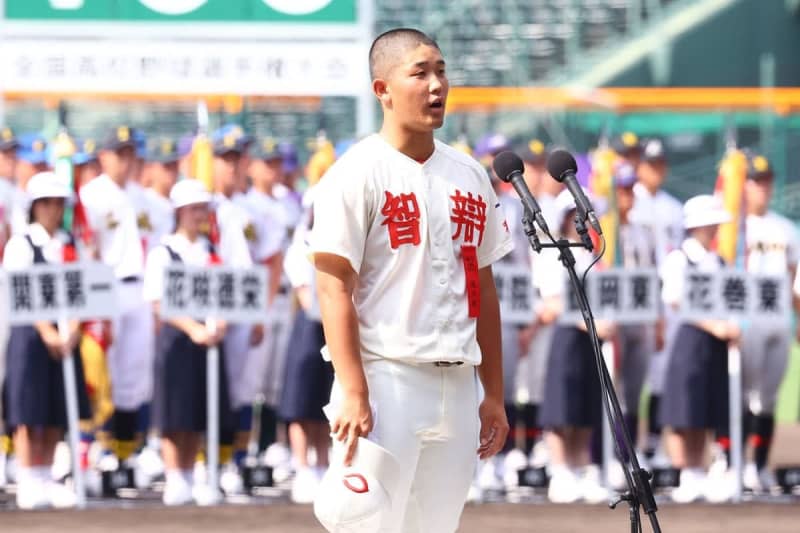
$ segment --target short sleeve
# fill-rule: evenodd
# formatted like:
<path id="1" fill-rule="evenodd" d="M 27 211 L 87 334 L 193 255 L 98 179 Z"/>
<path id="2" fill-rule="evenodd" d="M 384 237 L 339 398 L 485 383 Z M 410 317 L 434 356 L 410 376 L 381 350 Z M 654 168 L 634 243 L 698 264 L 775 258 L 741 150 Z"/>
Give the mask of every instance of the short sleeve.
<path id="1" fill-rule="evenodd" d="M 164 272 L 170 261 L 170 257 L 168 252 L 164 246 L 157 246 L 150 251 L 146 260 L 143 284 L 143 293 L 145 301 L 151 302 L 160 301 L 163 293 L 163 284 Z"/>
<path id="2" fill-rule="evenodd" d="M 326 253 L 335 255 L 348 260 L 353 270 L 359 273 L 364 256 L 367 234 L 371 225 L 371 215 L 370 202 L 373 195 L 369 192 L 368 177 L 362 173 L 350 174 L 344 165 L 334 165 L 318 185 L 313 207 L 313 224 L 310 237 L 310 250 L 312 254 Z"/>
<path id="3" fill-rule="evenodd" d="M 240 268 L 247 268 L 253 265 L 250 249 L 245 233 L 249 220 L 245 213 L 236 206 L 230 203 L 222 208 L 218 209 L 217 216 L 220 233 L 219 253 L 223 263 L 229 266 Z"/>
<path id="4" fill-rule="evenodd" d="M 684 254 L 679 250 L 670 253 L 665 259 L 660 269 L 659 273 L 662 280 L 662 300 L 666 305 L 673 306 L 679 305 L 683 297 L 685 271 L 687 262 Z"/>
<path id="5" fill-rule="evenodd" d="M 3 268 L 8 271 L 20 271 L 29 268 L 34 262 L 33 250 L 27 240 L 23 235 L 17 234 L 12 237 L 7 243 L 4 250 L 3 259 Z"/>
<path id="6" fill-rule="evenodd" d="M 514 247 L 513 241 L 503 208 L 490 184 L 487 178 L 484 192 L 487 198 L 486 226 L 482 240 L 478 247 L 478 268 L 486 268 L 512 251 Z"/>

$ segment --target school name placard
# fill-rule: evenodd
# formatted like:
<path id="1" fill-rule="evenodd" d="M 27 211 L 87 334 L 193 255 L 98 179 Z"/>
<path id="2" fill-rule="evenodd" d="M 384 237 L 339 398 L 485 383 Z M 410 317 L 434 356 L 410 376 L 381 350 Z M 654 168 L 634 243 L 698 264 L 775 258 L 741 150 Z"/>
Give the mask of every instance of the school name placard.
<path id="1" fill-rule="evenodd" d="M 267 271 L 263 266 L 244 269 L 221 266 L 203 267 L 175 264 L 167 267 L 164 272 L 164 288 L 160 305 L 160 313 L 163 318 L 193 317 L 197 319 L 214 318 L 236 323 L 259 323 L 265 320 L 267 309 Z"/>
<path id="2" fill-rule="evenodd" d="M 4 294 L 10 325 L 25 325 L 40 321 L 56 321 L 62 318 L 83 320 L 112 318 L 117 308 L 116 287 L 117 281 L 113 271 L 109 266 L 95 262 L 85 262 L 60 265 L 47 264 L 33 265 L 24 271 L 14 272 L 3 272 L 0 276 L 0 294 Z"/>

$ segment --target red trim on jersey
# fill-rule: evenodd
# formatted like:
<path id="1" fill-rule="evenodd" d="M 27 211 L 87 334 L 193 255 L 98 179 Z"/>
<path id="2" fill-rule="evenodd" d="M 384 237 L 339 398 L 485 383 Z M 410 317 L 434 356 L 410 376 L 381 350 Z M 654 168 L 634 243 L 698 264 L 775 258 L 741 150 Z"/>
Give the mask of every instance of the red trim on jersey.
<path id="1" fill-rule="evenodd" d="M 463 245 L 461 249 L 461 254 L 465 272 L 466 292 L 468 307 L 468 316 L 471 318 L 476 318 L 480 315 L 481 293 L 477 254 L 477 248 L 472 245 Z"/>

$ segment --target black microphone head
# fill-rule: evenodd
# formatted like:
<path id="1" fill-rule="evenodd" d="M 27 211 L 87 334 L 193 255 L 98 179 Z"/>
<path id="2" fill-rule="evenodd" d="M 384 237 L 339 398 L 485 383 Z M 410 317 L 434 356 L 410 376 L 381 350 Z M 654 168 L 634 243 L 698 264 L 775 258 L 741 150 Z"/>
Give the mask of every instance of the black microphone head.
<path id="1" fill-rule="evenodd" d="M 575 158 L 568 151 L 561 149 L 557 149 L 550 153 L 547 159 L 547 167 L 549 174 L 557 181 L 562 183 L 568 172 L 577 173 L 577 164 Z"/>
<path id="2" fill-rule="evenodd" d="M 494 171 L 498 178 L 505 182 L 510 182 L 512 173 L 516 172 L 523 173 L 524 167 L 522 159 L 513 152 L 511 151 L 502 151 L 495 158 L 492 166 Z"/>

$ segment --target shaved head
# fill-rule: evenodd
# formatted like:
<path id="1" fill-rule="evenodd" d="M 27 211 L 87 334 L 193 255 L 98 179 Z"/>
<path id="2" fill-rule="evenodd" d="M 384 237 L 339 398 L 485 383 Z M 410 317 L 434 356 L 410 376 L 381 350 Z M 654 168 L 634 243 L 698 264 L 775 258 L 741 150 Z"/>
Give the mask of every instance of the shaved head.
<path id="1" fill-rule="evenodd" d="M 385 78 L 398 63 L 408 51 L 416 49 L 419 45 L 426 45 L 440 50 L 438 44 L 431 38 L 419 30 L 408 28 L 396 28 L 383 33 L 374 40 L 369 52 L 369 66 L 372 79 Z"/>

